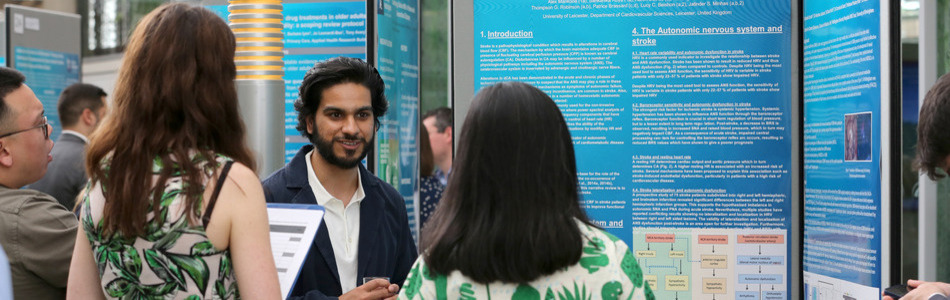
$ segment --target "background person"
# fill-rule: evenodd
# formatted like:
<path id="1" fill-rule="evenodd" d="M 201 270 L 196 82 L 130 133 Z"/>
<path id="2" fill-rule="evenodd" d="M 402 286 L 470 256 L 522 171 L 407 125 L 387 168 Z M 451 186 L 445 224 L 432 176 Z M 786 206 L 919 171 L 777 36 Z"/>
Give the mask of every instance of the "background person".
<path id="1" fill-rule="evenodd" d="M 0 67 L 0 139 L 0 243 L 8 257 L 14 297 L 18 299 L 61 299 L 65 297 L 69 266 L 77 224 L 76 218 L 49 195 L 33 190 L 21 188 L 42 178 L 51 159 L 50 152 L 54 144 L 50 139 L 51 127 L 47 121 L 43 105 L 28 86 L 24 84 L 25 78 L 21 73 L 13 69 Z"/>
<path id="2" fill-rule="evenodd" d="M 231 299 L 239 296 L 250 299 L 280 299 L 280 292 L 269 240 L 269 228 L 262 188 L 254 171 L 252 154 L 245 146 L 245 128 L 240 118 L 234 80 L 236 73 L 234 61 L 235 39 L 228 25 L 219 17 L 207 9 L 182 3 L 163 5 L 148 14 L 137 26 L 130 40 L 114 95 L 114 111 L 91 139 L 85 160 L 91 182 L 83 192 L 80 216 L 83 225 L 75 239 L 75 248 L 69 280 L 69 299 L 122 298 Z"/>
<path id="3" fill-rule="evenodd" d="M 576 166 L 572 139 L 560 110 L 548 96 L 533 86 L 517 82 L 505 82 L 486 87 L 477 94 L 466 117 L 458 146 L 458 157 L 443 199 L 423 233 L 422 242 L 423 255 L 415 263 L 399 297 L 404 299 L 655 299 L 635 259 L 625 242 L 591 224 L 580 205 Z"/>
<path id="4" fill-rule="evenodd" d="M 434 164 L 432 151 L 429 142 L 427 129 L 424 125 L 419 125 L 419 137 L 420 135 L 419 144 L 420 182 L 419 196 L 420 198 L 420 228 L 424 227 L 436 208 L 443 195 L 444 186 L 434 174 Z"/>
<path id="5" fill-rule="evenodd" d="M 85 150 L 88 143 L 88 138 L 101 122 L 106 113 L 106 93 L 100 88 L 91 84 L 77 83 L 65 88 L 59 97 L 57 110 L 63 130 L 56 142 L 51 154 L 54 159 L 49 165 L 46 174 L 43 178 L 27 187 L 46 193 L 54 197 L 61 204 L 69 210 L 73 210 L 76 198 L 87 181 L 84 162 Z"/>
<path id="6" fill-rule="evenodd" d="M 448 176 L 451 171 L 453 160 L 453 117 L 453 111 L 446 107 L 440 107 L 429 111 L 423 115 L 422 119 L 427 131 L 435 165 L 438 167 L 435 171 L 435 175 L 440 181 L 442 185 L 446 185 Z"/>

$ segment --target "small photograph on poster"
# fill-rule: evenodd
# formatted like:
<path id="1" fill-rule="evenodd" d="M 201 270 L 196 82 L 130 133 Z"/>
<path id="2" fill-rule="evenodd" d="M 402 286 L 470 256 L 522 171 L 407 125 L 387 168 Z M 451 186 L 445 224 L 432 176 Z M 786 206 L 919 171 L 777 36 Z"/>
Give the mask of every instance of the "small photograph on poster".
<path id="1" fill-rule="evenodd" d="M 872 149 L 872 112 L 861 112 L 863 113 L 845 114 L 845 161 L 854 162 L 871 161 Z"/>
<path id="2" fill-rule="evenodd" d="M 377 4 L 377 11 L 378 15 L 384 15 L 384 8 L 385 10 L 384 0 L 376 0 Z"/>
<path id="3" fill-rule="evenodd" d="M 80 65 L 78 60 L 74 57 L 65 57 L 65 61 L 64 63 L 66 67 L 66 71 L 69 75 L 78 76 L 79 74 Z"/>

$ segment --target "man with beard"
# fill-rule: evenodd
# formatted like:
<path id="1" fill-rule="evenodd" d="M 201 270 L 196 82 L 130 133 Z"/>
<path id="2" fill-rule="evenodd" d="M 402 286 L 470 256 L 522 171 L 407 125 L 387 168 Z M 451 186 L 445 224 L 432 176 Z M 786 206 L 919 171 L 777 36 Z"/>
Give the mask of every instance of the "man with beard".
<path id="1" fill-rule="evenodd" d="M 384 83 L 375 68 L 360 59 L 339 57 L 317 64 L 307 72 L 301 85 L 299 97 L 294 106 L 299 115 L 297 129 L 313 144 L 303 147 L 287 165 L 263 181 L 268 203 L 320 204 L 327 211 L 289 298 L 299 299 L 383 299 L 395 296 L 417 256 L 416 247 L 410 234 L 406 209 L 402 197 L 394 188 L 369 172 L 360 162 L 372 148 L 380 117 L 385 114 L 388 105 L 384 95 Z M 381 277 L 390 279 L 377 279 L 364 283 L 365 278 Z"/>

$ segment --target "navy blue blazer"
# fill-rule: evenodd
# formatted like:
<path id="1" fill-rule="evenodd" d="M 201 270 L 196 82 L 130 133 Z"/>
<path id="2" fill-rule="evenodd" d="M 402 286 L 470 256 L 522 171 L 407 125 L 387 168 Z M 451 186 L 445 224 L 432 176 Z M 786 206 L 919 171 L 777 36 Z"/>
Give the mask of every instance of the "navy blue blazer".
<path id="1" fill-rule="evenodd" d="M 357 278 L 356 287 L 362 285 L 361 277 L 389 277 L 391 283 L 402 285 L 412 265 L 417 257 L 417 251 L 409 229 L 407 213 L 403 198 L 393 187 L 379 179 L 360 164 L 359 169 L 365 196 L 361 203 L 360 218 L 359 246 L 357 260 Z M 289 299 L 329 299 L 339 297 L 342 293 L 340 281 L 333 251 L 325 221 L 324 220 L 318 231 L 299 276 L 290 294 Z M 287 165 L 269 176 L 263 182 L 267 203 L 318 204 L 308 181 L 306 155 L 314 148 L 311 144 L 301 149 Z"/>

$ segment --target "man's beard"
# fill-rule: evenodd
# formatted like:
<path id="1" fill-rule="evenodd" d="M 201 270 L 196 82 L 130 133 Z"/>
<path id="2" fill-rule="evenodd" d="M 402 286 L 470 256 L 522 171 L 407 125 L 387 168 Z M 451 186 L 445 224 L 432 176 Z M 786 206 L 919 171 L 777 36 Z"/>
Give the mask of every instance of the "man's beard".
<path id="1" fill-rule="evenodd" d="M 374 141 L 374 137 L 368 141 L 364 138 L 359 138 L 358 136 L 346 134 L 341 138 L 334 137 L 333 140 L 325 140 L 319 135 L 319 131 L 317 128 L 311 138 L 311 142 L 315 147 L 317 151 L 325 161 L 332 165 L 334 165 L 343 169 L 350 169 L 356 167 L 373 148 Z M 333 146 L 333 142 L 340 140 L 359 140 L 363 145 L 363 151 L 356 158 L 348 159 L 345 157 L 339 157 L 334 154 Z M 344 152 L 347 157 L 352 156 L 356 150 L 348 150 L 344 149 Z"/>

